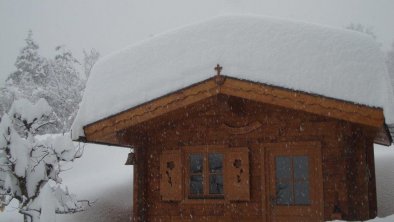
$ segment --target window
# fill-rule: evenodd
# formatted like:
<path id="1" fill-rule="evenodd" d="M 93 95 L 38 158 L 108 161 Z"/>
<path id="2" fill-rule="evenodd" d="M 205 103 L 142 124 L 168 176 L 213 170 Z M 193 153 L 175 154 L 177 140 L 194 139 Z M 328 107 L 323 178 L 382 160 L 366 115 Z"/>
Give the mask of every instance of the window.
<path id="1" fill-rule="evenodd" d="M 276 205 L 310 205 L 309 170 L 309 161 L 308 156 L 278 156 L 275 158 L 276 180 Z"/>
<path id="2" fill-rule="evenodd" d="M 188 171 L 188 175 L 187 179 L 189 184 L 188 191 L 188 199 L 224 199 L 224 179 L 223 175 L 224 171 L 224 153 L 217 150 L 212 151 L 210 150 L 201 150 L 197 153 L 193 152 L 187 154 L 187 159 L 189 166 Z"/>
<path id="3" fill-rule="evenodd" d="M 249 176 L 249 152 L 247 147 L 234 147 L 214 146 L 206 145 L 208 146 L 188 147 L 183 147 L 179 149 L 169 150 L 163 151 L 160 158 L 160 193 L 162 201 L 205 200 L 218 201 L 222 200 L 231 201 L 250 201 Z"/>

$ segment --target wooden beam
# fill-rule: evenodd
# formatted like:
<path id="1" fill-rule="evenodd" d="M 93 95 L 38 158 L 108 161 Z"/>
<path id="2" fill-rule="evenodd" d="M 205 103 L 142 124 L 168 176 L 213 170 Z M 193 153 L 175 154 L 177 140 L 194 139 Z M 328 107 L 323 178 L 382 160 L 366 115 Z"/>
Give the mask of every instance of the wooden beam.
<path id="1" fill-rule="evenodd" d="M 384 124 L 378 131 L 374 139 L 374 143 L 386 146 L 390 146 L 392 144 L 392 140 L 391 135 L 388 128 L 386 124 Z"/>
<path id="2" fill-rule="evenodd" d="M 334 118 L 365 125 L 376 127 L 381 127 L 384 123 L 383 109 L 378 108 L 374 108 L 366 106 L 338 100 L 321 96 L 314 95 L 282 88 L 270 86 L 263 84 L 240 80 L 233 78 L 227 77 L 221 88 L 220 92 L 227 95 L 240 97 L 242 98 L 292 109 Z"/>
<path id="3" fill-rule="evenodd" d="M 110 117 L 88 125 L 84 129 L 85 134 L 88 141 L 97 141 L 104 142 L 103 139 L 108 135 L 113 133 L 162 115 L 181 108 L 207 98 L 218 94 L 219 90 L 217 85 L 213 79 L 208 79 L 208 80 L 184 89 L 159 98 Z"/>

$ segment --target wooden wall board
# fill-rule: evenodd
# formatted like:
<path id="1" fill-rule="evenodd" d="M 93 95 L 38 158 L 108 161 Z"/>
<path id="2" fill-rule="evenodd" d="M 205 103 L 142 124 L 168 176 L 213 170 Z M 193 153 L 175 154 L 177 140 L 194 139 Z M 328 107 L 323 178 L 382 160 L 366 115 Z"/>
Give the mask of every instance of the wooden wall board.
<path id="1" fill-rule="evenodd" d="M 378 129 L 321 116 L 304 112 L 291 112 L 287 109 L 239 98 L 234 99 L 243 104 L 243 111 L 234 112 L 227 107 L 227 103 L 219 104 L 217 98 L 211 97 L 188 106 L 188 112 L 177 110 L 147 121 L 128 129 L 125 133 L 129 138 L 128 142 L 132 145 L 142 137 L 147 137 L 142 149 L 146 151 L 142 167 L 145 171 L 146 187 L 143 191 L 145 196 L 146 216 L 149 222 L 160 219 L 172 221 L 187 221 L 190 215 L 197 220 L 208 220 L 213 218 L 217 220 L 228 219 L 227 221 L 260 221 L 265 219 L 267 199 L 263 194 L 267 186 L 264 182 L 266 175 L 261 173 L 265 171 L 260 148 L 262 144 L 301 141 L 319 141 L 321 145 L 321 151 L 324 205 L 323 216 L 325 220 L 330 220 L 336 203 L 341 207 L 344 219 L 359 219 L 372 216 L 374 196 L 372 183 L 357 191 L 365 194 L 355 197 L 351 189 L 352 184 L 362 184 L 362 179 L 353 179 L 353 170 L 360 176 L 364 165 L 357 166 L 356 162 L 367 156 L 364 148 L 371 145 L 360 146 L 362 140 L 367 144 L 372 144 L 373 135 Z M 198 204 L 188 204 L 180 202 L 164 202 L 160 200 L 160 180 L 159 176 L 160 168 L 159 156 L 165 150 L 180 150 L 186 146 L 208 145 L 206 144 L 233 147 L 248 147 L 250 152 L 250 201 L 244 202 L 229 202 Z M 258 121 L 262 123 L 261 127 L 246 134 L 232 134 L 220 127 L 224 123 L 239 126 L 254 121 Z M 357 214 L 362 211 L 368 211 L 367 215 Z M 362 200 L 366 194 L 367 199 Z"/>

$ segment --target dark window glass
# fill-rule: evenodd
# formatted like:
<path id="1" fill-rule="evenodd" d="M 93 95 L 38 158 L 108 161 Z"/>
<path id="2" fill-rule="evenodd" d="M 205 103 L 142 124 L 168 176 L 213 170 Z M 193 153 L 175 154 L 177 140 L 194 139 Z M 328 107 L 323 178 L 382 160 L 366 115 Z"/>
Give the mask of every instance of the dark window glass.
<path id="1" fill-rule="evenodd" d="M 279 156 L 278 158 L 277 156 L 275 162 L 276 166 L 276 176 L 277 180 L 290 179 L 291 179 L 291 159 L 292 158 L 288 157 Z"/>
<path id="2" fill-rule="evenodd" d="M 209 165 L 209 169 L 210 173 L 222 173 L 223 171 L 223 159 L 224 155 L 223 154 L 213 153 L 208 155 Z"/>
<path id="3" fill-rule="evenodd" d="M 201 153 L 193 153 L 189 155 L 190 167 L 189 165 L 190 170 L 189 179 L 190 177 L 189 198 L 192 199 L 224 199 L 224 187 L 223 170 L 224 154 L 218 153 L 207 153 L 203 152 Z"/>
<path id="4" fill-rule="evenodd" d="M 276 184 L 276 204 L 281 205 L 289 205 L 293 203 L 293 199 L 292 188 L 290 183 L 284 183 L 280 182 Z"/>
<path id="5" fill-rule="evenodd" d="M 295 200 L 295 204 L 302 205 L 306 205 L 310 204 L 309 188 L 309 184 L 306 180 L 305 182 L 297 182 L 294 184 Z"/>
<path id="6" fill-rule="evenodd" d="M 191 154 L 190 157 L 190 170 L 191 174 L 201 174 L 203 170 L 203 155 L 199 154 Z"/>
<path id="7" fill-rule="evenodd" d="M 190 194 L 197 195 L 203 195 L 203 177 L 198 175 L 193 175 L 191 176 L 190 177 Z"/>
<path id="8" fill-rule="evenodd" d="M 212 194 L 223 194 L 223 176 L 221 175 L 210 175 L 209 193 Z"/>
<path id="9" fill-rule="evenodd" d="M 298 156 L 293 158 L 294 172 L 294 177 L 296 180 L 299 179 L 307 180 L 308 178 L 308 165 L 309 165 L 307 156 Z"/>
<path id="10" fill-rule="evenodd" d="M 309 160 L 307 156 L 279 156 L 275 158 L 276 193 L 276 204 L 281 205 L 310 205 L 310 200 L 309 173 Z"/>

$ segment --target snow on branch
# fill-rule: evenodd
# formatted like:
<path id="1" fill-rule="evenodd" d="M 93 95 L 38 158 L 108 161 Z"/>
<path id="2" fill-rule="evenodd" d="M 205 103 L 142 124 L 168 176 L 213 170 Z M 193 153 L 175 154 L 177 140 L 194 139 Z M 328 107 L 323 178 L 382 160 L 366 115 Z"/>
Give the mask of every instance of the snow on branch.
<path id="1" fill-rule="evenodd" d="M 35 105 L 26 100 L 22 99 L 14 102 L 8 114 L 4 115 L 0 123 L 0 206 L 8 205 L 13 198 L 19 200 L 19 212 L 24 215 L 25 221 L 35 222 L 54 221 L 55 213 L 75 213 L 83 210 L 91 204 L 89 201 L 85 204 L 77 200 L 75 196 L 70 193 L 64 184 L 58 174 L 62 171 L 61 166 L 63 162 L 70 162 L 81 156 L 83 152 L 83 147 L 75 147 L 69 134 L 47 136 L 44 138 L 38 139 L 36 135 L 38 129 L 44 125 L 50 123 L 51 108 L 44 99 L 40 99 Z"/>

